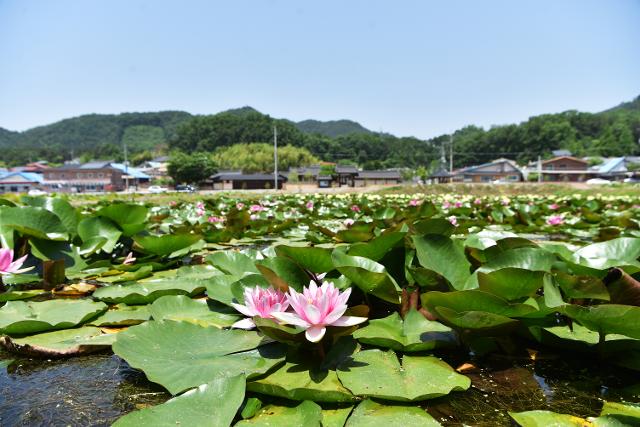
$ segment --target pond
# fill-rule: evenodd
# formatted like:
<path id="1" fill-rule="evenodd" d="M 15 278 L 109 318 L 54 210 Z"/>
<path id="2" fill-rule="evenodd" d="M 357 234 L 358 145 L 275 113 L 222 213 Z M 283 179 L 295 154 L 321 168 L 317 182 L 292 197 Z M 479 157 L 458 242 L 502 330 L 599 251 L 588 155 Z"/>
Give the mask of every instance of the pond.
<path id="1" fill-rule="evenodd" d="M 507 411 L 522 411 L 543 409 L 585 417 L 599 415 L 603 400 L 640 402 L 640 389 L 634 386 L 640 383 L 640 374 L 620 368 L 603 366 L 599 361 L 569 353 L 532 352 L 532 357 L 491 356 L 484 358 L 475 358 L 461 352 L 441 352 L 437 354 L 453 366 L 468 364 L 464 372 L 472 381 L 472 387 L 468 391 L 425 402 L 423 407 L 444 426 L 472 425 L 477 426 L 513 426 Z M 19 358 L 6 353 L 0 353 L 0 359 L 15 358 L 9 369 L 0 371 L 0 424 L 4 426 L 37 425 L 107 426 L 123 415 L 134 410 L 162 403 L 170 397 L 162 388 L 148 381 L 140 371 L 132 369 L 120 357 L 107 353 L 57 360 L 46 360 Z"/>

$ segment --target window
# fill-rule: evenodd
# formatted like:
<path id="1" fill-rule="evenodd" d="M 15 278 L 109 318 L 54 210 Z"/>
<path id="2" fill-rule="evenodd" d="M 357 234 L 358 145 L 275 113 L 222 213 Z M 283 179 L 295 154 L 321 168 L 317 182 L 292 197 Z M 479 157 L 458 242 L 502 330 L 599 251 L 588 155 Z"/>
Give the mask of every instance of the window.
<path id="1" fill-rule="evenodd" d="M 482 176 L 481 179 L 482 182 L 488 182 L 492 181 L 492 177 L 490 176 Z"/>
<path id="2" fill-rule="evenodd" d="M 517 175 L 509 175 L 507 179 L 511 181 L 518 181 L 519 179 Z"/>
<path id="3" fill-rule="evenodd" d="M 104 178 L 104 174 L 103 173 L 99 173 L 97 174 L 98 178 Z"/>
<path id="4" fill-rule="evenodd" d="M 94 176 L 94 174 L 92 173 L 87 173 L 87 178 L 93 178 Z"/>

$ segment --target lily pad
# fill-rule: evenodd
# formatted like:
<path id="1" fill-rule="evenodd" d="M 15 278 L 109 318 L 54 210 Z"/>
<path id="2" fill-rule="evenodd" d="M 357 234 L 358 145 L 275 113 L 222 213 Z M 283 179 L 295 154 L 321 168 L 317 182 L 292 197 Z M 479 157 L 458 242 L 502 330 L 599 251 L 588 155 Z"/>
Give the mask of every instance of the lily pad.
<path id="1" fill-rule="evenodd" d="M 640 307 L 614 304 L 601 304 L 603 305 L 590 306 L 586 307 L 575 305 L 566 305 L 561 308 L 562 313 L 577 321 L 587 328 L 602 334 L 618 334 L 627 336 L 633 338 L 640 339 Z"/>
<path id="2" fill-rule="evenodd" d="M 561 427 L 587 427 L 591 424 L 582 418 L 566 414 L 559 414 L 551 411 L 543 410 L 532 410 L 534 411 L 516 412 L 509 412 L 509 415 L 522 427 L 546 427 L 550 426 Z"/>
<path id="3" fill-rule="evenodd" d="M 109 344 L 91 344 L 91 339 L 102 334 L 98 327 L 85 326 L 80 328 L 75 328 L 43 333 L 22 338 L 12 338 L 7 336 L 0 338 L 0 344 L 7 349 L 12 352 L 28 356 L 43 357 L 67 357 L 90 353 L 104 349 L 109 348 Z"/>
<path id="4" fill-rule="evenodd" d="M 231 425 L 238 409 L 243 402 L 245 391 L 245 377 L 240 375 L 229 378 L 225 377 L 217 378 L 206 384 L 202 384 L 196 389 L 191 390 L 160 405 L 129 413 L 115 422 L 113 427 L 140 427 L 173 426 L 180 425 L 184 426 L 225 427 Z"/>
<path id="5" fill-rule="evenodd" d="M 169 256 L 174 253 L 191 246 L 201 240 L 201 236 L 196 234 L 172 234 L 157 236 L 152 235 L 135 237 L 134 240 L 141 250 L 147 253 L 160 256 Z"/>
<path id="6" fill-rule="evenodd" d="M 383 265 L 371 260 L 367 258 L 346 255 L 341 250 L 334 250 L 332 257 L 335 268 L 352 282 L 366 293 L 369 293 L 385 301 L 393 303 L 399 303 L 399 293 L 400 289 L 392 276 L 388 273 Z"/>
<path id="7" fill-rule="evenodd" d="M 100 316 L 90 322 L 89 325 L 102 326 L 130 326 L 139 324 L 150 319 L 152 317 L 148 306 L 129 306 L 125 304 L 117 304 L 117 305 L 110 307 L 110 309 Z"/>
<path id="8" fill-rule="evenodd" d="M 470 275 L 470 271 L 471 265 L 465 256 L 462 243 L 447 236 L 436 234 L 430 234 L 423 236 L 414 236 L 413 240 L 420 265 L 439 274 L 449 281 L 452 287 L 459 290 L 466 288 L 466 283 Z"/>
<path id="9" fill-rule="evenodd" d="M 294 363 L 288 362 L 281 367 L 267 376 L 248 383 L 247 389 L 254 392 L 301 401 L 312 399 L 316 402 L 350 402 L 356 399 L 354 395 L 341 384 L 335 371 L 315 369 L 311 363 Z"/>
<path id="10" fill-rule="evenodd" d="M 68 235 L 67 230 L 57 215 L 43 208 L 26 206 L 22 207 L 16 207 L 0 206 L 0 215 L 3 227 L 8 227 L 12 228 L 26 236 L 31 236 L 40 239 L 47 240 L 64 241 L 68 239 Z"/>
<path id="11" fill-rule="evenodd" d="M 165 320 L 184 321 L 194 323 L 203 326 L 213 326 L 221 328 L 230 326 L 241 318 L 240 316 L 213 311 L 209 309 L 206 300 L 194 300 L 182 294 L 177 296 L 165 296 L 158 299 L 150 306 L 150 312 L 155 320 Z"/>
<path id="12" fill-rule="evenodd" d="M 49 292 L 41 289 L 35 289 L 31 290 L 17 291 L 13 291 L 2 293 L 0 293 L 0 302 L 12 301 L 28 299 L 37 296 L 44 294 Z"/>
<path id="13" fill-rule="evenodd" d="M 88 300 L 52 300 L 40 302 L 8 301 L 4 307 L 0 308 L 0 332 L 10 335 L 27 334 L 51 330 L 70 328 L 85 322 L 90 319 L 107 310 L 107 305 L 101 302 L 95 302 Z"/>
<path id="14" fill-rule="evenodd" d="M 332 258 L 332 251 L 328 249 L 316 247 L 299 247 L 279 245 L 274 248 L 278 256 L 284 256 L 290 258 L 303 268 L 316 273 L 322 273 L 330 271 L 334 269 Z"/>
<path id="15" fill-rule="evenodd" d="M 183 295 L 194 296 L 203 293 L 206 288 L 206 280 L 175 278 L 173 279 L 161 279 L 151 280 L 130 285 L 112 285 L 97 289 L 93 295 L 94 299 L 111 303 L 124 303 L 128 305 L 147 304 L 163 296 L 170 295 Z"/>
<path id="16" fill-rule="evenodd" d="M 348 420 L 345 427 L 399 427 L 403 426 L 422 427 L 436 427 L 442 425 L 424 410 L 419 407 L 393 405 L 395 406 L 383 405 L 368 399 L 357 406 Z"/>
<path id="17" fill-rule="evenodd" d="M 321 427 L 322 417 L 322 410 L 320 406 L 311 401 L 306 401 L 295 407 L 287 407 L 283 406 L 269 405 L 261 409 L 255 417 L 238 422 L 234 427 L 250 427 L 254 426 L 265 427 L 270 427 L 274 426 L 283 427 Z"/>
<path id="18" fill-rule="evenodd" d="M 447 364 L 436 357 L 428 356 L 411 356 L 405 355 L 401 366 L 395 353 L 391 350 L 384 352 L 380 350 L 368 350 L 357 353 L 338 366 L 338 375 L 343 385 L 356 395 L 363 396 L 368 396 L 397 401 L 418 401 L 430 399 L 446 395 L 453 391 L 463 391 L 469 388 L 470 380 L 465 376 L 457 373 Z"/>
<path id="19" fill-rule="evenodd" d="M 161 321 L 150 321 L 140 325 L 134 326 L 119 334 L 113 346 L 114 353 L 126 360 L 131 366 L 143 370 L 148 379 L 161 385 L 174 394 L 223 376 L 229 377 L 243 373 L 249 377 L 265 373 L 284 361 L 283 348 L 278 345 L 266 345 L 255 349 L 263 343 L 263 338 L 254 332 L 203 327 L 192 323 L 163 320 Z"/>
<path id="20" fill-rule="evenodd" d="M 427 320 L 422 314 L 413 309 L 408 312 L 404 321 L 396 311 L 384 319 L 369 320 L 368 325 L 355 331 L 353 336 L 362 343 L 404 352 L 410 352 L 432 350 L 436 348 L 455 346 L 457 342 L 456 334 L 448 327 L 436 321 Z"/>

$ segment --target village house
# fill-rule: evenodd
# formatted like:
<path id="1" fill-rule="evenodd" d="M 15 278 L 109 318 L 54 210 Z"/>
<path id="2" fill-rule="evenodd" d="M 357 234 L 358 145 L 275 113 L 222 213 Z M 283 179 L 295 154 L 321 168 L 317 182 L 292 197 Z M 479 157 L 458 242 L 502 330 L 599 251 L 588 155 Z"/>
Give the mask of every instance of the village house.
<path id="1" fill-rule="evenodd" d="M 399 171 L 395 170 L 386 171 L 382 170 L 373 170 L 369 171 L 359 171 L 354 180 L 354 187 L 364 187 L 376 185 L 396 185 L 402 183 L 402 177 Z"/>
<path id="2" fill-rule="evenodd" d="M 42 187 L 43 177 L 41 174 L 30 172 L 7 172 L 5 173 L 0 173 L 0 194 L 9 193 L 26 193 L 34 189 L 39 189 Z"/>
<path id="3" fill-rule="evenodd" d="M 230 190 L 228 189 L 239 190 L 271 189 L 275 188 L 275 179 L 274 174 L 244 174 L 241 172 L 231 171 L 214 174 L 210 179 L 213 189 L 218 190 Z M 287 181 L 287 177 L 282 174 L 278 174 L 278 189 L 282 189 L 284 185 Z"/>
<path id="4" fill-rule="evenodd" d="M 535 170 L 542 175 L 542 181 L 549 182 L 584 182 L 597 172 L 589 169 L 589 161 L 574 157 L 565 155 L 542 161 L 540 170 Z"/>
<path id="5" fill-rule="evenodd" d="M 507 159 L 501 158 L 485 164 L 463 168 L 453 172 L 452 177 L 453 182 L 475 183 L 508 182 L 519 182 L 523 180 L 523 172 L 518 166 L 515 161 Z"/>
<path id="6" fill-rule="evenodd" d="M 51 190 L 61 192 L 89 192 L 122 191 L 125 187 L 125 182 L 123 178 L 124 172 L 120 169 L 113 166 L 111 161 L 98 161 L 82 164 L 66 164 L 60 167 L 48 169 L 43 172 L 44 179 L 43 185 Z"/>

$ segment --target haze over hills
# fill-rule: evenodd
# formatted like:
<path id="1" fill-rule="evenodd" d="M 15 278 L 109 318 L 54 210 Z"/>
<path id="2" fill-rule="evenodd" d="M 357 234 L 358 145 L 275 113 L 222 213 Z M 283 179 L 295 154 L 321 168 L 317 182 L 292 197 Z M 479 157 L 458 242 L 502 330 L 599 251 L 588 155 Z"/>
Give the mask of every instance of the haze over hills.
<path id="1" fill-rule="evenodd" d="M 147 157 L 175 149 L 186 151 L 210 151 L 237 143 L 270 142 L 272 125 L 277 124 L 282 133 L 282 143 L 304 147 L 323 160 L 334 161 L 350 161 L 363 165 L 367 164 L 381 167 L 426 166 L 439 158 L 439 146 L 448 142 L 450 136 L 444 135 L 426 141 L 415 138 L 399 138 L 392 135 L 376 133 L 351 120 L 320 121 L 311 119 L 298 122 L 273 118 L 246 105 L 209 116 L 198 116 L 182 111 L 110 114 L 88 114 L 19 132 L 0 128 L 0 161 L 9 166 L 42 159 L 60 163 L 73 157 L 121 159 L 124 142 L 134 157 L 143 152 Z M 551 149 L 566 148 L 580 155 L 623 155 L 640 154 L 638 143 L 640 136 L 640 96 L 599 113 L 586 113 L 573 111 L 535 116 L 522 123 L 493 127 L 489 130 L 469 125 L 453 133 L 457 153 L 454 164 L 461 166 L 504 156 L 524 161 L 550 153 Z M 190 127 L 189 142 L 177 141 L 180 127 L 195 120 L 200 124 Z"/>

